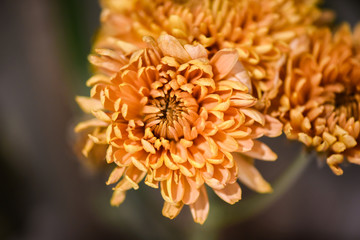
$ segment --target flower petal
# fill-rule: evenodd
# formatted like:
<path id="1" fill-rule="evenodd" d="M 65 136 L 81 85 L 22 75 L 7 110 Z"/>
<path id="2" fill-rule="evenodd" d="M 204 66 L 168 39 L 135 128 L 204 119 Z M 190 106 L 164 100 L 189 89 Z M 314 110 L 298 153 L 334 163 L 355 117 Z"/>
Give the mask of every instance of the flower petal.
<path id="1" fill-rule="evenodd" d="M 79 96 L 78 95 L 75 99 L 78 104 L 82 110 L 86 113 L 92 113 L 92 111 L 97 111 L 103 109 L 103 105 L 102 105 L 100 100 L 95 99 L 87 97 Z"/>
<path id="2" fill-rule="evenodd" d="M 186 44 L 184 47 L 185 49 L 191 57 L 192 59 L 207 58 L 208 55 L 206 50 L 203 46 L 199 44 L 195 46 L 193 45 Z"/>
<path id="3" fill-rule="evenodd" d="M 164 201 L 163 209 L 162 210 L 162 214 L 170 219 L 174 219 L 180 212 L 184 204 L 181 202 L 174 203 L 170 203 L 166 201 Z"/>
<path id="4" fill-rule="evenodd" d="M 360 165 L 360 149 L 357 149 L 355 148 L 350 150 L 347 156 L 349 162 L 351 163 Z M 359 31 L 359 35 L 360 33 L 360 24 L 358 25 Z"/>
<path id="5" fill-rule="evenodd" d="M 265 118 L 263 114 L 258 111 L 257 110 L 248 108 L 249 109 L 241 109 L 239 110 L 251 119 L 253 119 L 257 122 L 263 126 L 265 125 Z"/>
<path id="6" fill-rule="evenodd" d="M 239 146 L 236 140 L 232 137 L 222 131 L 218 131 L 213 137 L 213 139 L 222 150 L 230 152 L 233 152 L 237 150 Z"/>
<path id="7" fill-rule="evenodd" d="M 108 185 L 115 183 L 121 178 L 126 168 L 124 167 L 116 167 L 111 173 L 109 178 L 107 182 L 105 183 Z"/>
<path id="8" fill-rule="evenodd" d="M 254 144 L 252 149 L 250 151 L 242 153 L 244 154 L 244 155 L 261 160 L 270 161 L 274 161 L 277 159 L 277 155 L 265 144 L 259 141 L 255 140 L 253 140 Z"/>
<path id="9" fill-rule="evenodd" d="M 171 56 L 184 63 L 190 61 L 191 59 L 190 55 L 188 53 L 178 40 L 174 37 L 167 34 L 162 34 L 158 39 L 158 45 L 162 52 L 165 56 Z"/>
<path id="10" fill-rule="evenodd" d="M 250 188 L 258 192 L 263 193 L 267 193 L 272 192 L 272 189 L 269 183 L 265 180 L 264 179 L 260 173 L 251 162 L 253 162 L 252 161 L 238 154 L 235 155 L 234 158 L 238 167 L 238 177 L 240 181 Z"/>
<path id="11" fill-rule="evenodd" d="M 110 201 L 110 202 L 112 206 L 118 206 L 124 201 L 126 196 L 126 192 L 122 190 L 119 189 L 115 189 L 117 190 L 114 190 L 112 197 Z"/>
<path id="12" fill-rule="evenodd" d="M 264 127 L 265 133 L 263 134 L 269 137 L 277 137 L 281 135 L 282 133 L 283 125 L 280 121 L 275 118 L 272 117 L 268 115 L 265 115 L 265 125 Z"/>
<path id="13" fill-rule="evenodd" d="M 198 198 L 200 194 L 200 192 L 198 188 L 196 188 L 196 183 L 190 178 L 188 177 L 184 179 L 184 190 L 183 203 L 187 205 L 193 204 Z"/>
<path id="14" fill-rule="evenodd" d="M 223 79 L 226 75 L 227 76 L 234 67 L 237 62 L 239 57 L 237 51 L 234 49 L 223 49 L 219 51 L 212 57 L 212 58 L 210 62 L 213 67 L 213 71 L 215 75 L 215 80 Z"/>
<path id="15" fill-rule="evenodd" d="M 239 81 L 240 82 L 246 86 L 249 93 L 252 93 L 252 83 L 249 75 L 247 71 L 243 65 L 240 61 L 237 61 L 234 67 L 230 73 L 229 76 L 230 76 L 229 80 L 235 81 Z"/>
<path id="16" fill-rule="evenodd" d="M 222 199 L 226 202 L 230 204 L 233 204 L 240 200 L 241 200 L 241 194 L 242 192 L 240 186 L 236 182 L 232 184 L 227 184 L 223 189 L 219 189 L 219 190 L 214 189 L 214 192 Z"/>
<path id="17" fill-rule="evenodd" d="M 196 202 L 190 205 L 190 208 L 194 221 L 198 223 L 203 224 L 205 221 L 208 215 L 209 211 L 209 203 L 207 194 L 205 186 L 202 186 L 200 190 L 200 194 Z"/>
<path id="18" fill-rule="evenodd" d="M 92 127 L 107 127 L 109 124 L 96 118 L 85 121 L 78 123 L 74 129 L 75 132 L 79 132 Z"/>

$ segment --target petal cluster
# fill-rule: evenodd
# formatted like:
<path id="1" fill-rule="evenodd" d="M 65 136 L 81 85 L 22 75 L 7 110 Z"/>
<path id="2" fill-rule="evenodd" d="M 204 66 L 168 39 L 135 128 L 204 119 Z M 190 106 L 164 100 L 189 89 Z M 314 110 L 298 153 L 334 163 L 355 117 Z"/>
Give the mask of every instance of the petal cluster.
<path id="1" fill-rule="evenodd" d="M 360 67 L 358 27 L 353 36 L 349 26 L 344 24 L 333 35 L 328 28 L 314 29 L 309 33 L 295 40 L 291 44 L 293 49 L 287 63 L 283 93 L 279 101 L 278 115 L 284 123 L 284 130 L 289 139 L 296 139 L 302 142 L 307 146 L 313 148 L 317 151 L 325 154 L 327 163 L 335 174 L 340 175 L 344 172 L 339 165 L 346 159 L 352 163 L 360 164 L 360 149 L 359 145 L 360 139 Z"/>
<path id="2" fill-rule="evenodd" d="M 282 124 L 276 119 L 261 113 L 254 108 L 258 100 L 249 93 L 250 78 L 239 58 L 238 50 L 232 49 L 223 49 L 210 56 L 202 44 L 184 45 L 173 36 L 163 34 L 156 41 L 151 37 L 144 37 L 148 47 L 139 49 L 131 44 L 118 41 L 116 50 L 98 49 L 89 59 L 97 73 L 87 83 L 91 88 L 91 98 L 78 98 L 78 102 L 96 118 L 80 124 L 76 129 L 80 131 L 90 127 L 100 130 L 97 134 L 89 135 L 93 142 L 107 145 L 106 159 L 108 163 L 115 163 L 116 167 L 111 174 L 107 184 L 116 184 L 111 203 L 118 206 L 125 199 L 126 191 L 130 189 L 137 189 L 140 181 L 144 180 L 147 185 L 154 188 L 160 187 L 164 201 L 163 214 L 170 218 L 175 218 L 185 204 L 189 206 L 195 222 L 203 223 L 208 215 L 209 207 L 206 185 L 213 189 L 216 194 L 231 205 L 241 199 L 241 189 L 237 182 L 238 178 L 251 188 L 260 192 L 270 192 L 271 188 L 254 167 L 252 158 L 272 161 L 278 157 L 266 145 L 255 139 L 264 135 L 275 136 L 281 134 Z"/>
<path id="3" fill-rule="evenodd" d="M 310 0 L 271 0 L 267 1 L 255 0 L 210 0 L 188 1 L 161 0 L 153 1 L 141 0 L 123 1 L 105 0 L 103 6 L 102 25 L 96 46 L 116 47 L 114 39 L 125 41 L 131 40 L 131 42 L 139 46 L 144 46 L 141 40 L 144 35 L 156 38 L 163 32 L 176 36 L 183 44 L 197 42 L 203 45 L 211 54 L 215 54 L 218 50 L 231 47 L 236 49 L 240 60 L 248 72 L 252 82 L 252 87 L 249 91 L 254 91 L 253 95 L 260 99 L 257 104 L 258 109 L 267 108 L 270 104 L 269 100 L 276 97 L 277 89 L 281 84 L 279 77 L 280 68 L 284 65 L 286 55 L 289 50 L 288 44 L 295 38 L 306 31 L 308 26 L 320 20 L 322 15 L 316 5 L 316 1 Z M 126 6 L 118 7 L 115 3 L 127 2 Z"/>

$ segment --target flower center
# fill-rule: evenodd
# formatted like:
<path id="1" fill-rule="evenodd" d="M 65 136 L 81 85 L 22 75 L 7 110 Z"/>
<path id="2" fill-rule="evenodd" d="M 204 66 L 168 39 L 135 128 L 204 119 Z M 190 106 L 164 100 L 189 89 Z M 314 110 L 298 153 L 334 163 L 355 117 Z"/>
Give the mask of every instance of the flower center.
<path id="1" fill-rule="evenodd" d="M 346 116 L 350 118 L 350 117 L 354 117 L 355 120 L 360 120 L 360 94 L 353 94 L 341 93 L 336 95 L 335 102 L 336 112 L 337 110 L 338 114 L 345 113 Z"/>
<path id="2" fill-rule="evenodd" d="M 182 136 L 181 130 L 179 133 L 178 128 L 183 124 L 178 124 L 183 122 L 183 116 L 182 114 L 187 112 L 186 108 L 182 100 L 175 96 L 170 96 L 170 94 L 166 94 L 164 97 L 150 98 L 148 106 L 153 107 L 154 111 L 145 115 L 144 121 L 145 123 L 145 127 L 149 127 L 152 131 L 155 136 L 159 138 L 163 138 L 171 140 L 173 139 L 177 139 Z"/>
<path id="3" fill-rule="evenodd" d="M 159 119 L 170 124 L 174 121 L 175 121 L 179 118 L 181 113 L 184 109 L 184 106 L 182 102 L 178 100 L 175 96 L 173 97 L 166 96 L 166 98 L 154 99 L 152 100 L 152 104 L 156 106 L 160 109 L 160 113 L 157 115 Z"/>

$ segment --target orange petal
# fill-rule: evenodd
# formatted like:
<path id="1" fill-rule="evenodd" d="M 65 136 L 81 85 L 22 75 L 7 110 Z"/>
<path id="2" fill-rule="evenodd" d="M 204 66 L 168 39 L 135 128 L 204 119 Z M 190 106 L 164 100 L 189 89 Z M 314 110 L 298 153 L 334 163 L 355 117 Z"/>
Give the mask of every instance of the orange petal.
<path id="1" fill-rule="evenodd" d="M 218 81 L 218 86 L 221 87 L 219 86 L 224 86 L 232 89 L 246 92 L 248 88 L 242 83 L 239 81 L 233 80 L 233 78 L 231 79 Z M 251 96 L 250 93 L 249 96 Z"/>
<path id="2" fill-rule="evenodd" d="M 352 151 L 351 149 L 347 155 L 347 158 L 349 162 L 355 164 L 359 164 L 360 166 L 360 149 L 352 149 Z M 359 31 L 360 29 L 360 23 L 359 25 Z"/>
<path id="3" fill-rule="evenodd" d="M 193 177 L 195 174 L 195 168 L 190 162 L 186 161 L 187 162 L 181 163 L 178 164 L 179 168 L 179 169 L 184 176 L 189 177 Z"/>
<path id="4" fill-rule="evenodd" d="M 195 181 L 189 178 L 185 178 L 184 181 L 184 190 L 183 203 L 189 205 L 194 203 L 198 198 L 200 194 L 200 193 L 199 189 L 196 188 L 196 184 Z"/>
<path id="5" fill-rule="evenodd" d="M 281 135 L 282 133 L 283 125 L 280 121 L 275 118 L 272 117 L 268 115 L 265 115 L 265 125 L 264 127 L 265 133 L 263 134 L 269 137 L 277 137 Z"/>
<path id="6" fill-rule="evenodd" d="M 129 139 L 127 139 L 124 143 L 123 145 L 126 152 L 131 153 L 133 153 L 143 150 L 143 146 L 138 142 L 133 141 Z"/>
<path id="7" fill-rule="evenodd" d="M 340 164 L 343 162 L 344 158 L 342 154 L 333 154 L 327 158 L 327 163 L 333 172 L 334 174 L 338 175 L 342 175 L 343 173 L 343 171 L 339 165 Z"/>
<path id="8" fill-rule="evenodd" d="M 265 124 L 265 118 L 263 114 L 253 109 L 240 109 L 240 111 L 250 118 L 253 119 L 260 124 L 264 126 Z"/>
<path id="9" fill-rule="evenodd" d="M 206 161 L 206 160 L 203 155 L 198 149 L 197 147 L 193 146 L 188 149 L 188 160 L 191 164 L 193 166 L 196 168 L 201 168 L 205 165 Z"/>
<path id="10" fill-rule="evenodd" d="M 217 80 L 222 79 L 227 75 L 228 75 L 235 65 L 238 60 L 238 54 L 236 50 L 234 49 L 224 49 L 219 51 L 213 56 L 213 57 L 210 62 L 213 67 L 213 71 L 215 75 L 215 79 Z"/>
<path id="11" fill-rule="evenodd" d="M 254 144 L 253 148 L 250 151 L 242 153 L 247 156 L 261 160 L 270 161 L 274 161 L 277 159 L 277 155 L 265 144 L 259 141 L 255 140 L 253 140 Z"/>
<path id="12" fill-rule="evenodd" d="M 148 173 L 145 180 L 144 181 L 145 184 L 153 188 L 158 188 L 158 184 L 159 182 L 155 180 L 154 181 L 154 177 L 152 173 Z"/>
<path id="13" fill-rule="evenodd" d="M 165 165 L 170 169 L 172 170 L 176 170 L 179 169 L 179 166 L 176 164 L 171 156 L 169 157 L 168 153 L 164 151 L 162 156 L 164 160 Z"/>
<path id="14" fill-rule="evenodd" d="M 254 140 L 250 138 L 243 138 L 245 139 L 241 139 L 237 140 L 237 142 L 239 146 L 239 148 L 235 151 L 238 152 L 246 152 L 250 151 L 253 147 L 254 143 Z"/>
<path id="15" fill-rule="evenodd" d="M 162 181 L 166 180 L 169 176 L 170 175 L 170 171 L 168 167 L 167 167 L 163 164 L 162 166 L 157 169 L 154 170 L 154 179 L 157 181 Z"/>
<path id="16" fill-rule="evenodd" d="M 218 131 L 213 137 L 213 139 L 222 150 L 230 152 L 233 152 L 237 150 L 239 146 L 236 140 L 232 137 L 228 135 L 222 131 Z"/>
<path id="17" fill-rule="evenodd" d="M 162 210 L 162 214 L 170 219 L 174 219 L 180 212 L 184 204 L 181 202 L 174 203 L 170 203 L 166 201 L 164 201 L 163 209 Z"/>
<path id="18" fill-rule="evenodd" d="M 170 197 L 169 194 L 167 187 L 167 181 L 169 180 L 165 180 L 160 182 L 161 195 L 165 201 L 169 202 L 173 202 Z M 171 176 L 171 173 L 170 174 Z"/>
<path id="19" fill-rule="evenodd" d="M 109 154 L 111 153 L 110 151 L 113 151 L 113 154 L 112 159 L 117 165 L 121 167 L 124 166 L 129 166 L 131 163 L 131 154 L 126 152 L 123 148 L 118 148 L 120 149 L 113 148 L 115 149 L 109 149 Z"/>
<path id="20" fill-rule="evenodd" d="M 200 190 L 200 194 L 196 202 L 190 205 L 190 208 L 194 221 L 198 223 L 203 224 L 205 221 L 208 215 L 209 211 L 209 203 L 207 194 L 205 186 L 202 186 Z"/>
<path id="21" fill-rule="evenodd" d="M 125 178 L 131 185 L 135 190 L 139 188 L 138 183 L 145 177 L 146 173 L 147 172 L 144 172 L 135 167 L 136 166 L 131 165 L 127 170 L 125 174 Z M 117 185 L 116 188 L 118 187 Z"/>
<path id="22" fill-rule="evenodd" d="M 225 187 L 225 186 L 228 182 L 230 178 L 230 173 L 228 169 L 223 167 L 224 166 L 219 165 L 210 170 L 208 169 L 207 168 L 205 172 L 203 172 L 203 177 L 207 184 L 214 189 L 221 189 Z M 209 166 L 212 166 L 210 163 Z M 213 171 L 212 173 L 210 172 Z"/>
<path id="23" fill-rule="evenodd" d="M 124 201 L 126 196 L 126 192 L 119 189 L 115 189 L 117 190 L 114 190 L 112 197 L 110 201 L 111 205 L 114 206 L 118 206 Z"/>
<path id="24" fill-rule="evenodd" d="M 178 202 L 182 200 L 184 193 L 183 179 L 181 176 L 181 174 L 178 174 L 178 172 L 173 171 L 170 177 L 167 181 L 167 191 L 171 200 L 171 202 Z"/>
<path id="25" fill-rule="evenodd" d="M 251 162 L 239 154 L 235 154 L 234 158 L 238 167 L 238 177 L 240 181 L 250 188 L 256 191 L 261 193 L 265 193 L 272 192 L 272 189 L 269 183 L 265 180 L 264 179 L 260 173 L 254 166 Z"/>
<path id="26" fill-rule="evenodd" d="M 119 181 L 119 180 L 123 174 L 126 168 L 127 167 L 116 167 L 111 173 L 107 182 L 105 183 L 108 185 L 115 183 L 115 182 Z"/>
<path id="27" fill-rule="evenodd" d="M 139 151 L 131 155 L 130 159 L 131 159 L 133 165 L 141 171 L 145 172 L 147 171 L 146 160 L 149 154 L 147 152 L 143 151 Z"/>
<path id="28" fill-rule="evenodd" d="M 236 183 L 226 185 L 223 189 L 218 190 L 214 189 L 214 192 L 222 199 L 226 202 L 230 204 L 233 204 L 240 200 L 241 200 L 241 194 L 242 192 L 240 186 L 235 182 Z"/>
<path id="29" fill-rule="evenodd" d="M 156 152 L 155 148 L 154 147 L 151 143 L 143 139 L 141 139 L 141 142 L 143 147 L 145 151 L 150 153 L 155 154 Z"/>
<path id="30" fill-rule="evenodd" d="M 114 149 L 113 149 L 114 147 L 110 145 L 109 146 L 106 151 L 106 156 L 105 158 L 107 163 L 111 163 L 114 162 L 114 157 L 113 159 L 114 155 L 113 157 L 114 153 Z"/>

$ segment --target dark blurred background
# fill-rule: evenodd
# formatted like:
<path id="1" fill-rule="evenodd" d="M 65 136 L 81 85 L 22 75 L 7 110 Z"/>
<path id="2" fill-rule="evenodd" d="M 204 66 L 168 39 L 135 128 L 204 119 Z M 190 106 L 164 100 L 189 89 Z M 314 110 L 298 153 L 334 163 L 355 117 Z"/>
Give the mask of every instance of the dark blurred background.
<path id="1" fill-rule="evenodd" d="M 228 206 L 215 198 L 211 200 L 209 220 L 202 227 L 195 225 L 186 206 L 176 220 L 171 221 L 161 216 L 162 201 L 158 191 L 143 186 L 137 191 L 130 191 L 125 202 L 118 208 L 109 207 L 111 188 L 104 185 L 110 170 L 108 166 L 99 171 L 85 167 L 77 160 L 72 150 L 72 128 L 79 119 L 80 112 L 74 101 L 74 95 L 89 95 L 84 85 L 89 75 L 87 59 L 92 37 L 98 26 L 100 9 L 96 0 L 0 0 L 0 82 L 0 232 L 0 239 L 162 239 L 180 238 L 206 239 L 206 235 L 216 239 L 360 239 L 360 167 L 355 165 L 347 167 L 343 176 L 337 177 L 325 166 L 321 166 L 313 159 L 294 183 L 289 178 L 284 178 L 289 185 L 284 193 L 279 192 L 264 204 L 264 210 L 253 213 L 236 222 L 222 226 L 218 235 L 212 235 L 211 222 L 221 221 L 221 213 L 237 208 L 250 209 L 246 200 L 241 201 L 234 206 Z M 282 174 L 299 152 L 299 145 L 287 142 L 283 137 L 276 140 L 265 140 L 280 154 L 277 163 L 257 163 L 266 178 L 276 182 L 277 176 Z M 350 21 L 353 25 L 360 20 L 360 1 L 341 0 L 327 0 L 323 6 L 336 10 L 339 22 Z M 243 199 L 259 199 L 259 195 L 250 192 L 244 188 Z"/>

